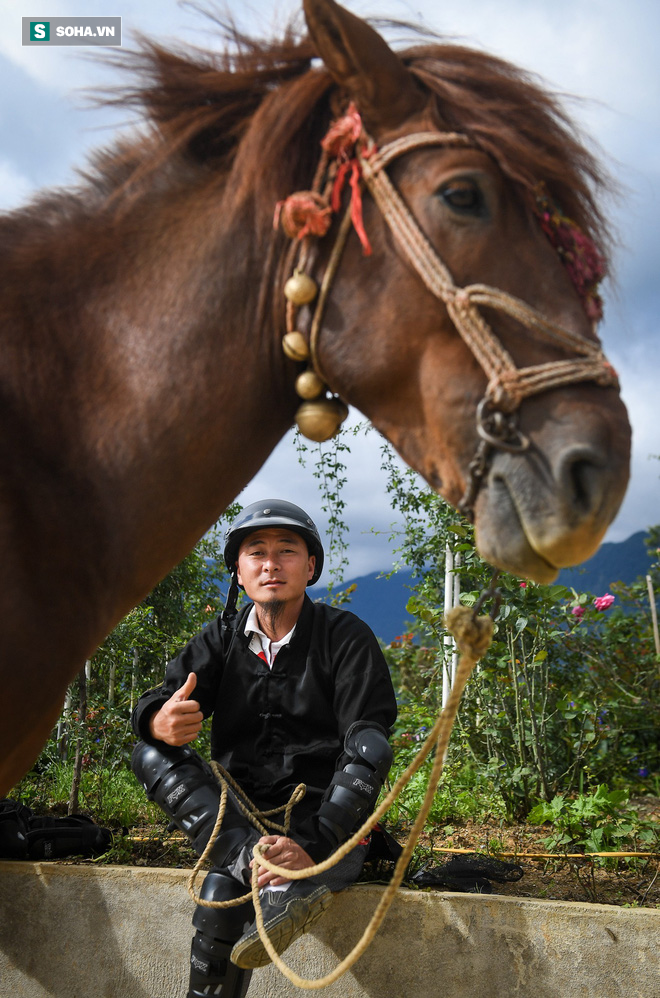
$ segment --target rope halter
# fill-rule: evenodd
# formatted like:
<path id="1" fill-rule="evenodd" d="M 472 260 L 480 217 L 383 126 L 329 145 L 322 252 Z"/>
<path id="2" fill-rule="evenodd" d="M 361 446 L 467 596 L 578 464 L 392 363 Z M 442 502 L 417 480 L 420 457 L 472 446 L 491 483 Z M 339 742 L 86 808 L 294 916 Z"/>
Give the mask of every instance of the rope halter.
<path id="1" fill-rule="evenodd" d="M 523 452 L 530 443 L 517 427 L 516 412 L 525 398 L 556 387 L 584 381 L 618 387 L 618 377 L 597 342 L 559 326 L 515 296 L 481 283 L 458 288 L 450 273 L 388 177 L 386 167 L 398 157 L 412 150 L 435 146 L 476 148 L 465 134 L 450 132 L 419 132 L 399 138 L 379 149 L 364 131 L 357 110 L 351 105 L 346 115 L 333 124 L 322 143 L 323 150 L 312 191 L 294 194 L 277 208 L 276 223 L 306 196 L 310 206 L 303 225 L 283 225 L 287 234 L 297 241 L 295 274 L 284 287 L 287 300 L 287 333 L 282 344 L 286 355 L 296 360 L 309 360 L 310 367 L 295 382 L 299 394 L 309 402 L 298 410 L 297 423 L 305 434 L 305 415 L 316 405 L 335 407 L 338 420 L 322 440 L 335 434 L 348 409 L 336 396 L 326 398 L 327 388 L 318 358 L 318 344 L 325 305 L 351 226 L 355 228 L 366 256 L 372 251 L 362 223 L 361 182 L 366 187 L 391 230 L 401 252 L 429 290 L 444 303 L 452 322 L 487 376 L 487 389 L 477 408 L 477 429 L 481 442 L 469 470 L 469 481 L 458 508 L 471 519 L 474 503 L 493 449 Z M 519 368 L 480 312 L 482 307 L 498 309 L 555 346 L 571 351 L 573 358 Z M 316 284 L 304 271 L 310 257 L 310 234 L 323 237 L 331 225 L 331 215 L 339 209 L 342 189 L 348 177 L 352 191 L 350 202 L 339 227 L 318 294 Z M 308 342 L 295 328 L 298 308 L 316 300 Z M 587 310 L 593 314 L 594 290 L 576 282 L 575 266 L 568 271 Z M 592 242 L 573 224 L 562 218 L 591 250 L 591 260 L 601 260 Z M 552 242 L 550 214 L 543 212 L 544 230 Z"/>

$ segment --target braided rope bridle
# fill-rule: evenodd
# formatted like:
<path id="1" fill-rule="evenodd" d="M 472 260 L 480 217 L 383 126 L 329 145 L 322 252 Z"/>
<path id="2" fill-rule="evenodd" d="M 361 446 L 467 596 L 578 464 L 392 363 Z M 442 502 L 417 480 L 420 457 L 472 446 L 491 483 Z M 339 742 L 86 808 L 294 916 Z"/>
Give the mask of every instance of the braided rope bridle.
<path id="1" fill-rule="evenodd" d="M 336 274 L 348 234 L 353 223 L 367 253 L 371 251 L 361 224 L 361 203 L 355 201 L 360 181 L 366 187 L 388 225 L 402 253 L 429 290 L 444 303 L 453 324 L 487 376 L 487 389 L 476 410 L 479 446 L 470 466 L 466 490 L 458 508 L 472 520 L 474 503 L 494 449 L 521 452 L 529 448 L 529 440 L 518 430 L 516 413 L 523 399 L 553 388 L 583 381 L 593 381 L 600 385 L 618 387 L 618 377 L 602 351 L 599 343 L 557 325 L 520 299 L 501 290 L 482 284 L 457 287 L 450 273 L 388 177 L 385 168 L 398 157 L 410 151 L 433 146 L 476 147 L 467 135 L 453 132 L 418 132 L 399 138 L 378 149 L 359 124 L 359 134 L 332 159 L 325 150 L 316 175 L 312 191 L 324 216 L 324 224 L 313 234 L 322 236 L 330 224 L 328 205 L 337 200 L 337 164 L 353 164 L 353 196 L 341 222 L 316 301 L 309 336 L 309 362 L 323 390 L 326 382 L 317 354 L 325 305 Z M 572 351 L 578 357 L 519 368 L 479 311 L 483 307 L 498 309 L 551 344 Z M 297 232 L 285 228 L 286 233 L 299 240 L 302 232 L 301 246 L 296 273 L 303 274 L 308 262 L 309 228 Z M 287 329 L 290 334 L 295 328 L 297 305 L 288 300 Z M 349 109 L 355 137 L 357 112 Z"/>

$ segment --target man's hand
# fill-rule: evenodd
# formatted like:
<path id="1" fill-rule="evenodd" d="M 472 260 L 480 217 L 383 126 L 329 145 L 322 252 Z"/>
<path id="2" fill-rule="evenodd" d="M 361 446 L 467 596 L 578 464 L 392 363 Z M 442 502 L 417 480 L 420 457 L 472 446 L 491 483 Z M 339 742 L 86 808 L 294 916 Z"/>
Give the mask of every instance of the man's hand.
<path id="1" fill-rule="evenodd" d="M 189 743 L 197 738 L 202 726 L 203 717 L 198 701 L 189 699 L 197 683 L 197 677 L 195 673 L 191 672 L 185 682 L 160 709 L 153 714 L 149 722 L 149 729 L 152 736 L 172 746 L 181 746 Z"/>
<path id="2" fill-rule="evenodd" d="M 269 861 L 288 869 L 304 869 L 315 865 L 314 861 L 298 843 L 288 837 L 271 835 L 259 838 L 259 844 L 268 845 L 267 856 Z M 291 882 L 290 881 L 271 872 L 265 867 L 261 866 L 259 869 L 258 882 L 259 889 L 268 885 L 277 886 Z M 254 859 L 249 866 L 254 867 Z"/>

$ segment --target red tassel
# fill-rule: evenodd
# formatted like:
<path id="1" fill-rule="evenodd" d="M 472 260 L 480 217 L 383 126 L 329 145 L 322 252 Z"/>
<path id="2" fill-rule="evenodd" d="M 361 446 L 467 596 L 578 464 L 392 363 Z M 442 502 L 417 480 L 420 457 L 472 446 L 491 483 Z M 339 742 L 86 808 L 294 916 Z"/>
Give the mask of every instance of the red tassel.
<path id="1" fill-rule="evenodd" d="M 372 249 L 364 227 L 363 216 L 361 191 L 360 187 L 361 173 L 359 163 L 356 159 L 352 161 L 352 169 L 350 183 L 352 192 L 351 197 L 351 218 L 356 232 L 363 248 L 364 255 L 372 255 Z"/>

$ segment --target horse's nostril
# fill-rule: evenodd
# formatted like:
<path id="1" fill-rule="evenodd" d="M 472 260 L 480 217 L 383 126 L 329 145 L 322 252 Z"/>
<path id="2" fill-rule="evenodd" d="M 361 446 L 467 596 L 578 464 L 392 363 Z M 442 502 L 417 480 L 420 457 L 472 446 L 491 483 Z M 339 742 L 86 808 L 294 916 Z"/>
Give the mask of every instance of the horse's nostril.
<path id="1" fill-rule="evenodd" d="M 596 509 L 600 504 L 604 482 L 603 469 L 605 462 L 595 451 L 584 452 L 581 448 L 579 452 L 573 451 L 565 456 L 562 462 L 560 481 L 565 489 L 565 495 L 570 498 L 574 508 L 580 512 L 586 514 Z"/>

